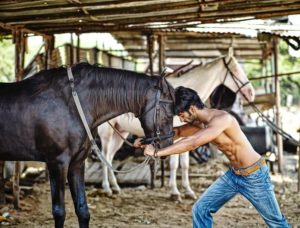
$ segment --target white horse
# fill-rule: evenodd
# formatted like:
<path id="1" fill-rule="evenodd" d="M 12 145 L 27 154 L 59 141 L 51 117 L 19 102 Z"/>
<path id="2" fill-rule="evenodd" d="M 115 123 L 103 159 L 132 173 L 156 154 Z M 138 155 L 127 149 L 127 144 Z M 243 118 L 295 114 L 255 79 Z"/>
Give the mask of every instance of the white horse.
<path id="1" fill-rule="evenodd" d="M 223 84 L 234 92 L 242 93 L 250 101 L 254 101 L 254 90 L 242 68 L 234 57 L 231 55 L 218 58 L 211 62 L 194 68 L 186 73 L 178 77 L 167 78 L 168 82 L 175 88 L 179 86 L 183 86 L 191 88 L 197 91 L 203 102 L 205 102 L 212 92 L 218 85 Z M 190 187 L 188 175 L 189 163 L 189 153 L 187 152 L 179 155 L 172 155 L 170 158 L 170 174 L 169 185 L 171 189 L 171 195 L 173 199 L 177 200 L 181 199 L 179 190 L 178 190 L 176 182 L 176 172 L 180 162 L 182 174 L 182 185 L 185 190 L 185 197 L 196 198 L 194 191 Z M 107 158 L 108 162 L 112 163 L 113 158 L 118 149 L 122 146 L 123 140 L 112 128 L 107 122 L 98 127 L 98 133 L 101 140 L 102 147 L 102 151 Z M 121 134 L 125 139 L 130 133 L 132 134 L 141 137 L 145 135 L 138 119 L 133 116 L 133 114 L 127 113 L 114 118 L 109 121 Z M 106 165 L 103 163 L 103 178 L 102 183 L 103 191 L 108 194 L 112 194 L 112 192 L 119 193 L 120 189 L 115 176 L 113 172 L 109 169 L 109 173 Z M 179 120 L 179 118 L 174 118 L 174 126 L 182 125 Z"/>

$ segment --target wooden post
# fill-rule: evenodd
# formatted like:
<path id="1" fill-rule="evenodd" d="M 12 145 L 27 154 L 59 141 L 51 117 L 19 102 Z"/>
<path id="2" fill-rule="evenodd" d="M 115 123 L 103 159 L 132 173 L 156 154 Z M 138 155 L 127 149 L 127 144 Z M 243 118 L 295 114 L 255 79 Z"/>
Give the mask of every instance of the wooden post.
<path id="1" fill-rule="evenodd" d="M 46 38 L 44 38 L 45 53 L 44 58 L 44 69 L 47 70 L 49 65 L 49 59 L 51 55 L 50 53 L 50 56 L 49 55 L 49 47 L 50 49 L 49 44 L 49 40 Z"/>
<path id="2" fill-rule="evenodd" d="M 21 168 L 21 164 L 20 161 L 16 161 L 15 164 L 15 170 L 13 182 L 13 187 L 14 203 L 14 208 L 19 209 L 20 207 L 20 188 L 19 184 Z"/>
<path id="3" fill-rule="evenodd" d="M 71 66 L 72 64 L 72 59 L 71 61 L 72 55 L 72 50 L 71 52 L 72 48 L 72 45 L 70 44 L 66 44 L 64 45 L 65 51 L 65 59 L 66 65 Z"/>
<path id="4" fill-rule="evenodd" d="M 14 31 L 15 54 L 15 69 L 16 81 L 18 81 L 22 80 L 24 72 L 24 63 L 25 55 L 26 39 L 25 35 L 21 29 L 18 29 Z M 19 194 L 20 190 L 19 183 L 21 165 L 19 161 L 15 162 L 15 171 L 13 181 L 13 188 L 14 202 L 14 206 L 16 209 L 20 208 Z"/>
<path id="5" fill-rule="evenodd" d="M 92 60 L 93 60 L 92 64 L 94 64 L 98 63 L 98 53 L 99 51 L 97 47 L 94 47 L 92 50 L 93 57 Z"/>
<path id="6" fill-rule="evenodd" d="M 278 39 L 277 37 L 273 37 L 273 51 L 274 57 L 273 62 L 274 60 L 274 65 L 275 85 L 276 106 L 276 124 L 278 128 L 282 128 L 281 108 L 280 100 L 281 96 L 280 89 L 280 79 L 278 76 Z M 276 133 L 276 137 L 278 152 L 278 172 L 281 173 L 283 172 L 283 147 L 282 134 L 281 136 L 278 132 Z"/>
<path id="7" fill-rule="evenodd" d="M 0 161 L 0 206 L 5 205 L 6 202 L 5 197 L 5 180 L 4 175 L 5 161 Z"/>
<path id="8" fill-rule="evenodd" d="M 25 53 L 26 39 L 21 29 L 18 29 L 14 31 L 13 36 L 13 41 L 15 44 L 15 73 L 16 81 L 18 81 L 22 80 L 24 71 L 24 61 Z"/>
<path id="9" fill-rule="evenodd" d="M 149 34 L 147 36 L 147 45 L 148 49 L 149 63 L 150 74 L 152 77 L 153 73 L 153 55 L 154 43 L 154 39 L 153 35 Z"/>
<path id="10" fill-rule="evenodd" d="M 74 62 L 74 46 L 73 33 L 70 34 L 71 38 L 70 36 L 71 40 L 70 54 L 69 59 L 70 57 L 70 65 L 72 66 Z"/>
<path id="11" fill-rule="evenodd" d="M 81 34 L 77 33 L 77 40 L 76 55 L 76 63 L 79 63 L 80 61 L 80 35 Z"/>
<path id="12" fill-rule="evenodd" d="M 159 73 L 163 73 L 162 72 L 165 66 L 165 37 L 163 35 L 159 35 L 158 37 L 159 47 Z"/>
<path id="13" fill-rule="evenodd" d="M 53 35 L 51 36 L 44 37 L 45 51 L 45 69 L 51 69 L 53 67 L 52 60 L 52 53 L 54 49 L 54 37 Z"/>
<path id="14" fill-rule="evenodd" d="M 161 74 L 165 66 L 165 43 L 164 36 L 162 35 L 158 35 L 159 51 L 159 64 L 158 68 L 159 70 L 159 74 Z M 164 165 L 165 159 L 162 159 L 161 162 L 161 187 L 164 187 L 165 179 L 165 163 Z"/>
<path id="15" fill-rule="evenodd" d="M 45 53 L 45 70 L 50 69 L 54 67 L 54 64 L 52 64 L 52 53 L 54 49 L 55 45 L 55 39 L 53 35 L 45 37 L 44 36 Z M 49 173 L 47 168 L 47 164 L 45 162 L 45 181 L 48 181 L 49 179 Z"/>

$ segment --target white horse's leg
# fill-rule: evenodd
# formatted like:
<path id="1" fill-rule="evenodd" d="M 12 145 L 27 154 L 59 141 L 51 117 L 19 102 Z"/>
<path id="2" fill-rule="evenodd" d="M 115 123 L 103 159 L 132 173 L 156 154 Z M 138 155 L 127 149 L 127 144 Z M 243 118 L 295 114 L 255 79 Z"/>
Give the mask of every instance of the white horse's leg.
<path id="1" fill-rule="evenodd" d="M 101 140 L 102 152 L 106 160 L 109 152 L 109 144 L 110 144 L 112 140 L 113 130 L 108 124 L 109 123 L 104 123 L 98 127 L 98 134 Z M 108 168 L 106 164 L 104 163 L 102 163 L 102 184 L 103 192 L 107 194 L 108 195 L 112 195 L 112 191 L 110 188 L 110 186 L 108 178 Z"/>
<path id="2" fill-rule="evenodd" d="M 185 153 L 180 154 L 180 162 L 182 174 L 182 185 L 185 190 L 185 192 L 184 194 L 186 198 L 196 199 L 196 196 L 193 190 L 191 189 L 189 181 L 189 152 L 185 152 Z"/>
<path id="3" fill-rule="evenodd" d="M 111 190 L 108 178 L 108 168 L 106 164 L 104 163 L 102 163 L 102 184 L 103 192 L 107 194 L 108 195 L 112 195 L 112 190 Z M 102 145 L 102 150 L 105 158 L 107 159 L 107 154 L 103 152 L 108 150 L 104 149 L 103 149 L 105 145 L 104 145 L 102 141 L 101 143 Z"/>
<path id="4" fill-rule="evenodd" d="M 114 131 L 110 145 L 108 152 L 107 157 L 109 163 L 112 164 L 113 159 L 116 153 L 121 147 L 123 144 L 124 140 L 115 132 Z M 113 193 L 120 193 L 121 190 L 117 182 L 117 181 L 116 177 L 114 173 L 110 168 L 109 171 L 109 182 L 110 182 Z M 129 132 L 121 132 L 121 134 L 123 138 L 127 138 L 129 134 Z"/>
<path id="5" fill-rule="evenodd" d="M 170 156 L 170 175 L 169 184 L 171 196 L 171 199 L 175 201 L 182 201 L 179 190 L 178 190 L 177 186 L 176 177 L 176 173 L 178 168 L 179 162 L 179 155 L 177 154 L 175 154 Z"/>

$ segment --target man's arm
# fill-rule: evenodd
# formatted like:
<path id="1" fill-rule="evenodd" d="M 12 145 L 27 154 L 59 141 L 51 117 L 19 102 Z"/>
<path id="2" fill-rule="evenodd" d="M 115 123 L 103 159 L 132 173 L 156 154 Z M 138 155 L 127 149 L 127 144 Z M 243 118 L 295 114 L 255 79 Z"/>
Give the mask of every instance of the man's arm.
<path id="1" fill-rule="evenodd" d="M 175 140 L 179 138 L 184 137 L 190 136 L 192 135 L 201 129 L 203 128 L 190 124 L 186 124 L 178 127 L 174 127 L 173 129 L 175 133 L 174 137 L 173 139 Z"/>
<path id="2" fill-rule="evenodd" d="M 162 149 L 158 150 L 157 154 L 155 155 L 160 156 L 168 156 L 173 154 L 177 154 L 188 151 L 193 150 L 213 140 L 225 130 L 226 130 L 229 125 L 230 125 L 231 119 L 229 115 L 221 115 L 223 116 L 216 117 L 209 123 L 207 128 L 201 129 L 192 135 L 184 138 L 180 140 L 172 145 Z M 151 145 L 147 145 L 143 154 L 153 156 L 154 154 L 154 147 Z"/>

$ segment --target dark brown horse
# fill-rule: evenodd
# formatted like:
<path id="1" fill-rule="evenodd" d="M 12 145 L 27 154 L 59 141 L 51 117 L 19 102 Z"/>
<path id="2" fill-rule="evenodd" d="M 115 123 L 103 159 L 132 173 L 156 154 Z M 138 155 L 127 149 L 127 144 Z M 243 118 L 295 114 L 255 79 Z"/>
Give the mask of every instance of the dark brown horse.
<path id="1" fill-rule="evenodd" d="M 80 227 L 88 227 L 90 217 L 85 194 L 84 173 L 84 161 L 90 150 L 90 144 L 73 99 L 66 68 L 60 68 L 42 71 L 30 78 L 17 83 L 0 83 L 0 160 L 29 161 L 39 161 L 46 162 L 49 171 L 52 197 L 52 211 L 55 221 L 55 227 L 63 227 L 65 218 L 64 199 L 66 178 L 69 185 Z M 160 131 L 161 135 L 170 135 L 170 137 L 161 137 L 160 146 L 164 147 L 172 143 L 173 105 L 174 90 L 165 80 L 159 77 L 150 77 L 146 75 L 128 71 L 94 66 L 84 63 L 72 67 L 74 78 L 75 88 L 82 105 L 90 129 L 94 134 L 98 125 L 122 113 L 131 112 L 139 116 L 146 137 L 156 138 L 156 132 Z"/>

